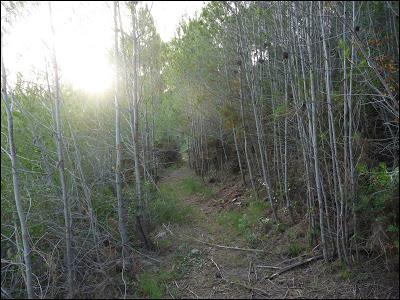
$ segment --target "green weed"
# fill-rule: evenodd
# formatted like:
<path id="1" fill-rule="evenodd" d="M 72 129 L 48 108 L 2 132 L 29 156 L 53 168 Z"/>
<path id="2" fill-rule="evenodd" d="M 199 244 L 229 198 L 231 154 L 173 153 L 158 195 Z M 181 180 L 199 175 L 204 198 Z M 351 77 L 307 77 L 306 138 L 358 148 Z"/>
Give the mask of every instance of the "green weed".
<path id="1" fill-rule="evenodd" d="M 296 257 L 300 255 L 304 250 L 304 247 L 296 243 L 291 243 L 288 248 L 288 253 L 290 257 Z"/>
<path id="2" fill-rule="evenodd" d="M 138 283 L 139 290 L 146 296 L 152 299 L 161 299 L 163 295 L 164 291 L 164 289 L 161 284 L 158 278 L 154 276 L 147 273 L 144 273 L 140 275 Z"/>
<path id="3" fill-rule="evenodd" d="M 348 268 L 343 268 L 339 273 L 339 277 L 344 280 L 349 279 L 351 275 L 351 273 Z"/>

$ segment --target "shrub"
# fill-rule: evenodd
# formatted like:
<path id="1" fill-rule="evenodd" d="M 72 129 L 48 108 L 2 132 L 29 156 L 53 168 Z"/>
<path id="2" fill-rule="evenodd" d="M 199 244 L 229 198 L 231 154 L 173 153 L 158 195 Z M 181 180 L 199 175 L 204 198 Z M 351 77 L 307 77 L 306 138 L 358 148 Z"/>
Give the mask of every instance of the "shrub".
<path id="1" fill-rule="evenodd" d="M 361 218 L 361 226 L 368 230 L 372 222 L 377 221 L 385 228 L 386 232 L 391 238 L 393 244 L 396 244 L 396 240 L 398 240 L 398 221 L 399 200 L 398 196 L 399 190 L 399 169 L 397 168 L 392 171 L 389 171 L 384 163 L 380 163 L 378 167 L 368 169 L 365 164 L 361 164 L 357 165 L 357 171 L 359 175 L 358 182 L 359 180 L 359 201 L 356 209 Z"/>

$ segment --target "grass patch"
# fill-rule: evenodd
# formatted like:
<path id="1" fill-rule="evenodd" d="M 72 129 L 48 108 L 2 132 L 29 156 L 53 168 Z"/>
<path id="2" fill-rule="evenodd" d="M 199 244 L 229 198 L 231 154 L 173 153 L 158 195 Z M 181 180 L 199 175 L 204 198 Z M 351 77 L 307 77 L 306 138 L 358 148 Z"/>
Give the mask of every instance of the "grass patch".
<path id="1" fill-rule="evenodd" d="M 288 255 L 291 257 L 296 257 L 300 255 L 304 250 L 304 247 L 296 243 L 291 243 L 288 248 Z"/>
<path id="2" fill-rule="evenodd" d="M 182 253 L 189 251 L 188 250 L 185 244 L 184 247 L 178 249 L 172 259 L 172 266 L 170 269 L 162 268 L 156 273 L 145 272 L 139 275 L 138 286 L 138 291 L 140 296 L 145 297 L 152 299 L 160 299 L 165 298 L 166 290 L 166 285 L 171 282 L 181 279 L 186 272 L 187 274 L 189 266 L 193 263 L 194 258 L 190 258 Z"/>
<path id="3" fill-rule="evenodd" d="M 343 280 L 349 279 L 351 275 L 351 273 L 348 268 L 346 268 L 342 269 L 339 273 L 339 277 Z"/>
<path id="4" fill-rule="evenodd" d="M 160 283 L 157 277 L 153 276 L 148 273 L 142 273 L 139 278 L 138 285 L 140 292 L 151 299 L 161 299 L 164 293 L 164 289 L 162 285 Z"/>
<path id="5" fill-rule="evenodd" d="M 148 203 L 150 214 L 153 224 L 172 223 L 183 224 L 196 217 L 196 211 L 191 207 L 184 204 L 183 199 L 188 196 L 194 194 L 201 194 L 206 197 L 212 197 L 213 193 L 211 189 L 203 185 L 199 179 L 193 177 L 189 177 L 176 184 L 164 184 L 160 186 L 160 191 L 150 191 L 152 196 Z"/>
<path id="6" fill-rule="evenodd" d="M 184 205 L 173 189 L 168 187 L 161 187 L 161 195 L 159 192 L 149 203 L 149 209 L 151 218 L 154 224 L 171 223 L 183 224 L 189 220 L 193 215 L 193 211 L 192 207 Z"/>
<path id="7" fill-rule="evenodd" d="M 249 204 L 244 210 L 240 211 L 228 211 L 223 213 L 217 217 L 217 222 L 221 225 L 225 225 L 227 224 L 232 227 L 238 232 L 245 237 L 248 243 L 252 246 L 256 246 L 259 240 L 258 234 L 261 232 L 260 227 L 264 226 L 264 223 L 269 220 L 264 217 L 266 208 L 269 207 L 265 201 L 257 200 L 252 200 Z"/>
<path id="8" fill-rule="evenodd" d="M 200 179 L 192 177 L 189 177 L 182 180 L 181 186 L 183 193 L 184 197 L 185 196 L 196 194 L 201 194 L 206 197 L 209 198 L 213 196 L 213 194 L 212 190 L 203 184 Z"/>
<path id="9" fill-rule="evenodd" d="M 238 231 L 245 234 L 247 229 L 251 229 L 255 227 L 263 221 L 263 219 L 267 205 L 264 201 L 259 200 L 255 200 L 250 202 L 248 206 L 242 212 L 236 211 L 230 211 L 223 213 L 219 216 L 217 220 L 220 225 L 227 224 L 231 225 Z"/>
<path id="10" fill-rule="evenodd" d="M 343 280 L 347 280 L 348 279 L 352 276 L 352 272 L 351 271 L 346 264 L 337 259 L 337 260 L 331 263 L 326 266 L 326 271 L 332 274 L 338 274 L 339 278 Z"/>

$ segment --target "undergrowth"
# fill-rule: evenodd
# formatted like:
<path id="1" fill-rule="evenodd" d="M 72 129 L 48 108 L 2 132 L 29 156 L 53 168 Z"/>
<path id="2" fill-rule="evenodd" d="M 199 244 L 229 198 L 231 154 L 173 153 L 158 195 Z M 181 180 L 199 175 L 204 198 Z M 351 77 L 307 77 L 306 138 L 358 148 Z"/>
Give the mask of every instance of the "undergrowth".
<path id="1" fill-rule="evenodd" d="M 224 225 L 227 224 L 231 226 L 239 233 L 244 236 L 249 244 L 253 245 L 257 244 L 260 232 L 259 228 L 265 225 L 265 223 L 270 221 L 269 219 L 264 217 L 268 204 L 264 201 L 251 199 L 248 205 L 243 211 L 238 211 L 234 210 L 225 212 L 221 214 L 217 217 L 217 220 L 220 225 Z"/>

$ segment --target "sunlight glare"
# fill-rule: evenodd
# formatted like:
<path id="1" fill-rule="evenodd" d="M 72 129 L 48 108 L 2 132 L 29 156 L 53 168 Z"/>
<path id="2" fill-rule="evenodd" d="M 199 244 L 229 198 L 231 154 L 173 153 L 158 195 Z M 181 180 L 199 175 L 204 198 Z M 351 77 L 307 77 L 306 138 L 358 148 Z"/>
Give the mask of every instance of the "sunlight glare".
<path id="1" fill-rule="evenodd" d="M 77 56 L 73 59 L 66 57 L 63 60 L 61 72 L 65 81 L 71 83 L 73 87 L 79 89 L 92 93 L 97 93 L 102 92 L 112 87 L 113 79 L 113 67 L 105 61 L 105 58 L 100 58 L 96 55 L 82 55 L 82 57 Z"/>

